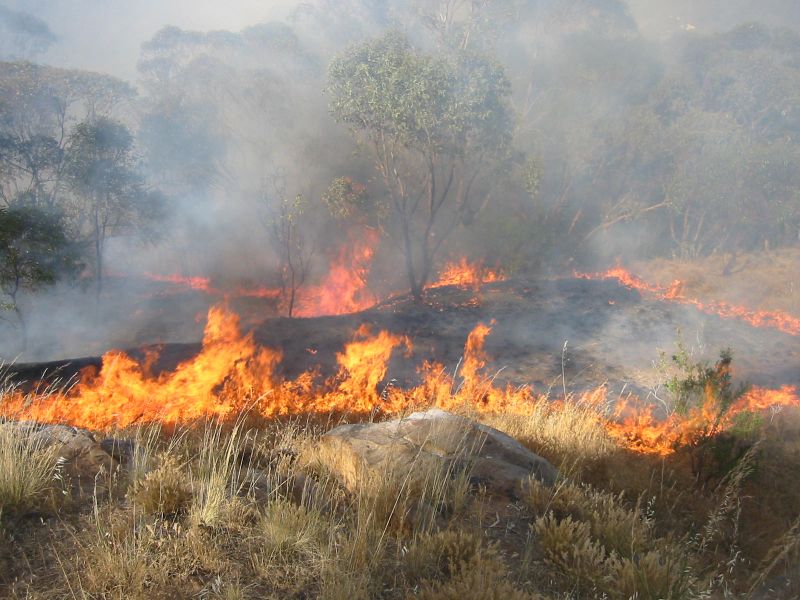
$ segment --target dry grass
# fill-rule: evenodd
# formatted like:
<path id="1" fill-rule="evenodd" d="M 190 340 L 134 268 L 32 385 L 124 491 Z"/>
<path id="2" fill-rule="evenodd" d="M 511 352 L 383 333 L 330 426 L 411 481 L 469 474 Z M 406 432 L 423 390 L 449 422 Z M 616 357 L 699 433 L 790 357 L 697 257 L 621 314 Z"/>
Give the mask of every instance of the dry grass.
<path id="1" fill-rule="evenodd" d="M 767 439 L 744 457 L 724 478 L 703 485 L 685 477 L 690 468 L 679 454 L 667 462 L 621 452 L 597 425 L 594 405 L 569 402 L 536 411 L 529 418 L 503 415 L 482 418 L 566 468 L 553 488 L 532 481 L 524 498 L 497 517 L 498 505 L 469 489 L 468 472 L 452 472 L 424 461 L 373 476 L 364 471 L 346 487 L 326 462 L 302 463 L 295 458 L 314 444 L 323 428 L 311 422 L 266 423 L 247 431 L 241 422 L 227 425 L 207 424 L 169 434 L 152 427 L 117 433 L 135 442 L 135 450 L 116 483 L 116 493 L 96 498 L 90 505 L 67 507 L 49 520 L 3 517 L 0 532 L 0 598 L 156 599 L 161 598 L 371 598 L 435 600 L 581 598 L 636 599 L 745 598 L 797 598 L 800 544 L 800 486 L 774 476 L 796 454 L 796 426 L 771 423 Z M 14 499 L 14 506 L 34 506 L 48 496 L 54 467 L 41 456 L 39 475 L 23 475 L 39 450 L 18 439 L 5 439 L 0 461 L 16 453 L 7 474 L 39 483 Z M 753 506 L 770 503 L 774 493 L 783 508 L 758 521 Z"/>
<path id="2" fill-rule="evenodd" d="M 538 402 L 529 416 L 510 414 L 480 415 L 481 421 L 506 433 L 556 465 L 562 474 L 577 475 L 579 471 L 609 456 L 618 449 L 602 424 L 602 419 L 598 417 L 606 408 L 596 402 L 568 395 L 565 401 L 551 404 L 545 401 Z"/>
<path id="3" fill-rule="evenodd" d="M 44 438 L 23 434 L 14 427 L 0 423 L 0 515 L 23 514 L 40 509 L 52 499 L 52 495 L 48 495 L 48 491 L 53 489 L 58 470 L 57 454 L 56 449 L 45 444 Z"/>
<path id="4" fill-rule="evenodd" d="M 647 275 L 648 280 L 668 287 L 675 279 L 683 282 L 682 292 L 688 297 L 704 300 L 724 301 L 765 310 L 781 310 L 800 315 L 800 286 L 797 281 L 797 274 L 800 270 L 800 248 L 788 247 L 769 251 L 755 252 L 738 255 L 733 263 L 729 254 L 719 254 L 699 259 L 686 260 L 670 259 L 659 259 L 635 266 L 634 272 Z"/>

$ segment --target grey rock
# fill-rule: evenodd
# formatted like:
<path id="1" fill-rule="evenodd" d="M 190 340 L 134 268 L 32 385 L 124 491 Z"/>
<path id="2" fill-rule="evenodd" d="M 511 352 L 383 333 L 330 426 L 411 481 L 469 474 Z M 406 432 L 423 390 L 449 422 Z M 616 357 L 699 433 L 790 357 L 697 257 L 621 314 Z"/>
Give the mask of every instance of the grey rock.
<path id="1" fill-rule="evenodd" d="M 411 478 L 431 477 L 431 473 L 443 473 L 453 477 L 459 474 L 466 475 L 474 489 L 482 488 L 491 496 L 515 501 L 531 479 L 535 478 L 550 486 L 557 478 L 557 470 L 545 459 L 533 453 L 511 437 L 495 429 L 439 409 L 431 409 L 398 419 L 385 422 L 340 425 L 322 436 L 318 444 L 302 462 L 322 462 L 341 479 L 346 487 L 353 490 L 367 477 L 375 476 L 380 477 L 392 473 Z"/>

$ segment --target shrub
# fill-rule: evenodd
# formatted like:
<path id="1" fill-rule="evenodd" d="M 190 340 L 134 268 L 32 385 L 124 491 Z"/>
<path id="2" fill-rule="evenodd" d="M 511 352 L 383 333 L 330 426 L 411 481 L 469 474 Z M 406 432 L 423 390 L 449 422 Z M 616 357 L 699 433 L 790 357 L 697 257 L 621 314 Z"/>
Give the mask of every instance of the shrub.
<path id="1" fill-rule="evenodd" d="M 417 598 L 421 600 L 537 600 L 538 596 L 533 596 L 518 589 L 506 578 L 507 573 L 505 568 L 497 559 L 480 556 L 475 556 L 470 561 L 461 563 L 460 567 L 453 576 L 445 580 L 428 580 L 422 583 L 419 594 L 408 598 Z"/>
<path id="2" fill-rule="evenodd" d="M 569 517 L 559 520 L 552 513 L 535 520 L 533 527 L 545 556 L 545 561 L 566 576 L 582 590 L 605 589 L 608 577 L 606 561 L 608 554 L 601 544 L 591 538 L 589 525 Z"/>
<path id="3" fill-rule="evenodd" d="M 172 518 L 182 516 L 188 511 L 193 497 L 190 483 L 187 477 L 181 470 L 175 458 L 171 456 L 166 456 L 158 468 L 148 473 L 133 485 L 132 499 L 146 514 Z"/>
<path id="4" fill-rule="evenodd" d="M 301 506 L 295 505 L 283 500 L 277 500 L 270 504 L 259 524 L 259 530 L 263 535 L 264 549 L 271 559 L 283 562 L 312 557 L 319 554 L 328 538 L 331 525 L 317 511 Z"/>
<path id="5" fill-rule="evenodd" d="M 403 558 L 404 569 L 409 580 L 414 581 L 425 579 L 434 579 L 450 577 L 463 565 L 482 555 L 494 557 L 495 553 L 493 549 L 481 549 L 481 540 L 478 536 L 464 532 L 448 530 L 431 534 L 422 535 L 417 538 Z"/>

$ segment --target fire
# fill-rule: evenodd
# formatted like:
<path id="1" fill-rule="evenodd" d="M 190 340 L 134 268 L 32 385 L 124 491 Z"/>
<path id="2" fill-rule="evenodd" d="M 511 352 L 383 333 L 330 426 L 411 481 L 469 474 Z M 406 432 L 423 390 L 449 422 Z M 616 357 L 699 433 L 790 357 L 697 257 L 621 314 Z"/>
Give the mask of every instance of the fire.
<path id="1" fill-rule="evenodd" d="M 442 270 L 438 279 L 428 287 L 434 288 L 448 286 L 456 286 L 463 287 L 478 288 L 481 284 L 502 281 L 505 277 L 498 271 L 485 268 L 480 262 L 470 263 L 464 256 L 458 260 L 459 261 L 447 263 Z"/>
<path id="2" fill-rule="evenodd" d="M 258 287 L 253 288 L 240 286 L 232 292 L 227 292 L 212 286 L 210 278 L 206 277 L 191 277 L 178 274 L 161 275 L 145 272 L 144 277 L 152 281 L 172 284 L 180 289 L 190 289 L 221 297 L 242 297 L 265 298 L 277 298 L 280 294 L 280 290 L 274 288 Z"/>
<path id="3" fill-rule="evenodd" d="M 144 277 L 152 281 L 166 283 L 170 283 L 180 287 L 211 293 L 212 289 L 210 283 L 210 279 L 206 277 L 188 277 L 177 274 L 164 275 L 154 274 L 149 272 L 145 272 Z"/>
<path id="4" fill-rule="evenodd" d="M 343 245 L 339 250 L 336 258 L 330 265 L 328 273 L 320 285 L 299 289 L 300 297 L 296 314 L 305 317 L 347 314 L 367 309 L 375 304 L 375 297 L 367 290 L 367 277 L 379 236 L 377 230 L 367 229 L 360 238 L 352 243 Z"/>
<path id="5" fill-rule="evenodd" d="M 446 409 L 465 408 L 479 412 L 530 415 L 536 410 L 560 411 L 568 399 L 553 401 L 535 393 L 530 386 L 497 386 L 485 371 L 488 359 L 484 343 L 492 327 L 479 323 L 467 337 L 463 360 L 457 372 L 450 376 L 440 364 L 426 364 L 421 368 L 422 382 L 409 390 L 393 386 L 380 387 L 387 375 L 389 361 L 400 347 L 409 355 L 413 347 L 408 337 L 384 331 L 373 333 L 363 325 L 336 358 L 339 367 L 336 375 L 320 383 L 314 370 L 305 373 L 293 380 L 283 381 L 275 374 L 282 353 L 256 345 L 251 334 L 241 335 L 238 317 L 221 305 L 210 309 L 200 353 L 171 371 L 153 373 L 159 355 L 152 351 L 141 362 L 118 350 L 104 354 L 100 371 L 84 370 L 79 382 L 68 392 L 26 396 L 18 391 L 8 393 L 2 400 L 2 413 L 8 417 L 54 423 L 66 423 L 95 430 L 106 430 L 138 423 L 157 422 L 173 425 L 209 418 L 230 419 L 246 411 L 269 418 L 281 415 L 313 413 L 346 412 L 364 415 L 378 411 L 393 414 L 431 405 Z M 710 390 L 702 406 L 660 418 L 655 407 L 632 398 L 619 402 L 613 414 L 606 414 L 606 387 L 602 386 L 571 399 L 596 409 L 598 422 L 624 447 L 637 452 L 665 456 L 703 436 L 723 431 L 732 426 L 739 414 L 800 405 L 797 389 L 788 385 L 776 390 L 755 388 L 744 394 L 721 417 Z"/>
<path id="6" fill-rule="evenodd" d="M 800 318 L 780 311 L 753 310 L 749 308 L 720 301 L 703 302 L 697 299 L 685 297 L 682 293 L 682 285 L 680 281 L 675 281 L 668 287 L 659 286 L 648 283 L 620 267 L 600 273 L 575 273 L 575 277 L 587 279 L 616 279 L 623 285 L 640 292 L 652 295 L 662 300 L 672 301 L 693 306 L 708 314 L 712 314 L 725 318 L 734 318 L 742 320 L 755 327 L 764 328 L 772 328 L 793 335 L 800 335 Z"/>
<path id="7" fill-rule="evenodd" d="M 328 271 L 322 282 L 317 285 L 299 287 L 297 292 L 295 316 L 308 317 L 348 314 L 367 309 L 375 304 L 375 298 L 367 288 L 367 279 L 378 237 L 376 230 L 367 229 L 361 233 L 359 238 L 342 245 L 329 266 Z M 242 286 L 232 289 L 221 289 L 212 285 L 211 280 L 206 277 L 191 277 L 178 274 L 162 275 L 147 272 L 143 274 L 148 280 L 175 285 L 178 291 L 189 289 L 225 299 L 242 298 L 278 299 L 281 295 L 280 289 L 265 287 L 250 287 Z"/>
<path id="8" fill-rule="evenodd" d="M 705 402 L 700 406 L 693 408 L 684 414 L 673 413 L 666 418 L 658 418 L 654 405 L 644 405 L 640 402 L 629 400 L 620 403 L 615 412 L 616 417 L 627 416 L 619 420 L 611 420 L 606 425 L 609 433 L 626 447 L 639 452 L 666 456 L 673 453 L 678 446 L 694 444 L 698 439 L 724 431 L 733 426 L 738 416 L 747 413 L 756 413 L 769 409 L 775 410 L 785 407 L 800 407 L 800 399 L 797 388 L 793 386 L 784 386 L 776 390 L 760 388 L 752 388 L 721 414 L 711 393 L 707 393 Z"/>
<path id="9" fill-rule="evenodd" d="M 121 351 L 112 351 L 103 355 L 101 372 L 85 371 L 81 379 L 68 394 L 54 394 L 38 399 L 26 407 L 22 396 L 6 398 L 3 412 L 39 421 L 54 423 L 67 423 L 98 430 L 127 426 L 134 423 L 159 421 L 166 424 L 174 424 L 206 417 L 226 417 L 242 409 L 249 394 L 227 394 L 225 388 L 237 387 L 237 391 L 263 392 L 269 384 L 274 366 L 280 361 L 280 353 L 257 346 L 250 335 L 240 336 L 237 316 L 221 307 L 213 307 L 209 312 L 201 352 L 193 359 L 180 364 L 174 371 L 154 375 L 150 369 L 156 358 L 153 354 L 140 363 Z"/>

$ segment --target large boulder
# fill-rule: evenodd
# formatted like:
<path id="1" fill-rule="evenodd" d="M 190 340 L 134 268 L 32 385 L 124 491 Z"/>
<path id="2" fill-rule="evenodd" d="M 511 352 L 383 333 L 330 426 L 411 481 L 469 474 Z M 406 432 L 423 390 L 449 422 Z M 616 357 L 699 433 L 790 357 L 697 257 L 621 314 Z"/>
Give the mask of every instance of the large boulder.
<path id="1" fill-rule="evenodd" d="M 432 472 L 445 473 L 452 477 L 462 474 L 468 477 L 473 489 L 483 488 L 491 496 L 516 500 L 532 477 L 550 485 L 556 480 L 557 471 L 548 461 L 530 451 L 513 438 L 495 429 L 439 409 L 431 409 L 394 420 L 372 423 L 340 425 L 324 435 L 311 453 L 313 461 L 322 463 L 340 478 L 347 488 L 353 490 L 363 483 L 366 477 L 384 477 L 392 474 L 411 478 L 430 477 Z"/>

